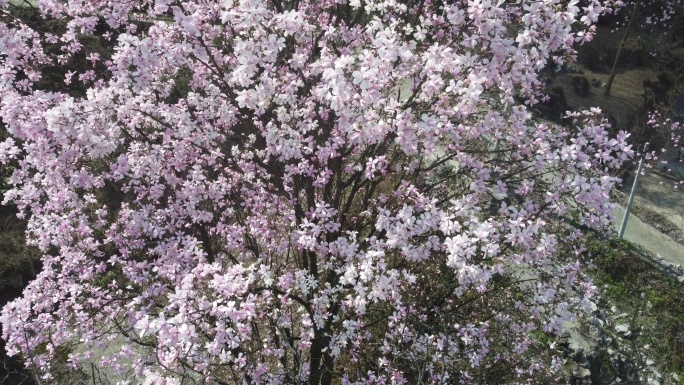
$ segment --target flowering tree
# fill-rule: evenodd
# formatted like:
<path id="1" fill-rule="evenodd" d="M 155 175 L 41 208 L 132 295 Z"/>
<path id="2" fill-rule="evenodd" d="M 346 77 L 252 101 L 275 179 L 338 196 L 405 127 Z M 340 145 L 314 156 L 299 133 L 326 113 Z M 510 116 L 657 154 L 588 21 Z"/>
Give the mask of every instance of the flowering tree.
<path id="1" fill-rule="evenodd" d="M 62 23 L 48 31 L 44 21 L 31 26 L 14 17 L 6 0 L 0 26 L 0 117 L 11 137 L 0 145 L 0 158 L 15 167 L 6 201 L 16 203 L 29 222 L 27 236 L 42 252 L 44 269 L 19 299 L 4 307 L 1 320 L 10 353 L 20 354 L 49 381 L 60 356 L 75 370 L 88 361 L 118 372 L 133 371 L 144 383 L 295 384 L 388 384 L 518 382 L 554 375 L 560 360 L 529 354 L 540 342 L 535 333 L 557 333 L 581 306 L 589 306 L 593 287 L 580 279 L 573 249 L 579 251 L 577 224 L 599 229 L 610 222 L 608 191 L 616 181 L 608 173 L 632 155 L 623 135 L 610 139 L 596 111 L 575 114 L 572 129 L 532 121 L 525 105 L 536 103 L 542 85 L 537 74 L 551 60 L 561 63 L 574 56 L 573 41 L 586 39 L 604 5 L 595 0 L 580 9 L 577 1 L 361 1 L 357 0 L 127 1 L 92 2 L 40 0 L 38 7 L 41 17 Z M 113 48 L 95 51 L 83 42 L 94 36 Z M 42 78 L 57 73 L 68 86 L 46 84 Z M 74 70 L 61 70 L 64 63 L 82 63 Z M 97 354 L 116 341 L 115 353 Z"/>

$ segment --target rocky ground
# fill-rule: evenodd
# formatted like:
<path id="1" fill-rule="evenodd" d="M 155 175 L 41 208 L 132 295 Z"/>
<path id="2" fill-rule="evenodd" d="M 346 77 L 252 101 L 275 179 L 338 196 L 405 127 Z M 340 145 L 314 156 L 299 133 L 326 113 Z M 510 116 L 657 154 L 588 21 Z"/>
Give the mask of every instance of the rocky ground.
<path id="1" fill-rule="evenodd" d="M 611 384 L 653 385 L 660 384 L 669 385 L 684 384 L 681 368 L 684 363 L 684 286 L 682 282 L 682 271 L 659 259 L 652 253 L 629 242 L 607 239 L 600 236 L 587 236 L 588 250 L 585 261 L 590 267 L 587 271 L 599 288 L 599 295 L 595 300 L 597 306 L 592 313 L 586 314 L 573 324 L 569 324 L 561 343 L 565 350 L 565 367 L 570 384 L 606 385 Z"/>
<path id="2" fill-rule="evenodd" d="M 684 291 L 684 191 L 673 188 L 673 179 L 651 172 L 641 177 L 636 191 L 633 209 L 628 221 L 625 239 L 634 245 L 602 239 L 598 241 L 604 249 L 595 254 L 609 255 L 611 250 L 617 250 L 613 263 L 626 266 L 623 271 L 611 271 L 611 266 L 604 263 L 598 271 L 593 271 L 595 281 L 603 286 L 596 310 L 570 325 L 562 340 L 566 355 L 565 364 L 570 384 L 583 385 L 632 384 L 665 385 L 684 384 L 684 375 L 674 367 L 681 365 L 679 354 L 684 353 L 684 309 L 681 301 Z M 614 191 L 613 200 L 622 205 L 616 210 L 615 237 L 620 226 L 633 180 L 629 178 L 620 191 Z M 662 303 L 654 305 L 658 300 L 667 303 L 665 312 Z"/>

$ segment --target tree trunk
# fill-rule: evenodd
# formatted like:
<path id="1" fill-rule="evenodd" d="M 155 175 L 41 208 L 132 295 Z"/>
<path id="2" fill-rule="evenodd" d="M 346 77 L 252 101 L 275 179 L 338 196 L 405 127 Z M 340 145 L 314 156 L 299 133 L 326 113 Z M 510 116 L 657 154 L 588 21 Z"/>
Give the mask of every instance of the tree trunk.
<path id="1" fill-rule="evenodd" d="M 621 40 L 616 54 L 614 60 L 604 94 L 605 96 L 609 96 L 616 73 L 616 71 L 620 56 L 622 50 L 626 43 L 631 27 L 633 23 L 636 18 L 636 14 L 640 4 L 640 1 L 637 1 L 634 5 L 629 21 L 625 29 L 624 35 Z"/>
<path id="2" fill-rule="evenodd" d="M 323 352 L 323 348 L 327 347 L 327 339 L 324 334 L 324 330 L 315 330 L 311 348 L 310 365 L 310 373 L 308 385 L 332 385 L 333 378 L 332 373 L 333 359 L 328 352 Z"/>

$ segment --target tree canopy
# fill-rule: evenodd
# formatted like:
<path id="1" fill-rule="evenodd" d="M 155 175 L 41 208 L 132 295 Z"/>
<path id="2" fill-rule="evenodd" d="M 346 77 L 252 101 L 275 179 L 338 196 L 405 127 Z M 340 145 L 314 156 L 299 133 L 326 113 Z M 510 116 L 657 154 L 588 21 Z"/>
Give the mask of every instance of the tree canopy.
<path id="1" fill-rule="evenodd" d="M 547 383 L 555 376 L 561 361 L 540 335 L 559 332 L 576 311 L 590 307 L 595 288 L 579 274 L 579 226 L 606 227 L 613 209 L 607 193 L 617 180 L 610 173 L 633 155 L 624 132 L 611 138 L 599 110 L 571 114 L 571 127 L 534 120 L 528 108 L 542 99 L 540 72 L 548 65 L 574 59 L 573 44 L 590 39 L 596 19 L 612 5 L 598 1 L 362 0 L 119 1 L 97 2 L 39 0 L 31 21 L 16 15 L 31 11 L 0 1 L 0 118 L 10 136 L 0 146 L 0 160 L 14 167 L 5 201 L 14 203 L 28 220 L 27 239 L 42 251 L 43 269 L 22 295 L 2 310 L 3 335 L 10 353 L 20 354 L 50 381 L 60 360 L 75 371 L 91 363 L 149 384 L 374 384 Z"/>

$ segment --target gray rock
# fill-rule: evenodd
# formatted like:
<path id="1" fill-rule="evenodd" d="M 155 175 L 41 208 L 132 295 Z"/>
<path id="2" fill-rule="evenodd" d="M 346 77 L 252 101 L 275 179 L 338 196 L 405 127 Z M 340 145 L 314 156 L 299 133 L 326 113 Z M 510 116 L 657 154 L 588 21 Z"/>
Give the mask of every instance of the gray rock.
<path id="1" fill-rule="evenodd" d="M 579 348 L 575 353 L 573 357 L 573 360 L 578 366 L 587 368 L 589 364 L 589 362 L 585 354 L 583 349 Z"/>
<path id="2" fill-rule="evenodd" d="M 571 84 L 575 93 L 579 96 L 584 98 L 588 96 L 590 92 L 590 85 L 588 80 L 583 76 L 576 76 L 572 79 Z"/>
<path id="3" fill-rule="evenodd" d="M 615 327 L 615 333 L 624 338 L 629 338 L 632 336 L 632 332 L 627 324 L 617 324 Z"/>
<path id="4" fill-rule="evenodd" d="M 575 376 L 582 379 L 587 379 L 591 377 L 591 372 L 589 369 L 580 367 L 577 371 Z"/>
<path id="5" fill-rule="evenodd" d="M 618 319 L 627 317 L 629 315 L 626 313 L 621 313 L 617 315 L 613 318 L 617 320 Z"/>

